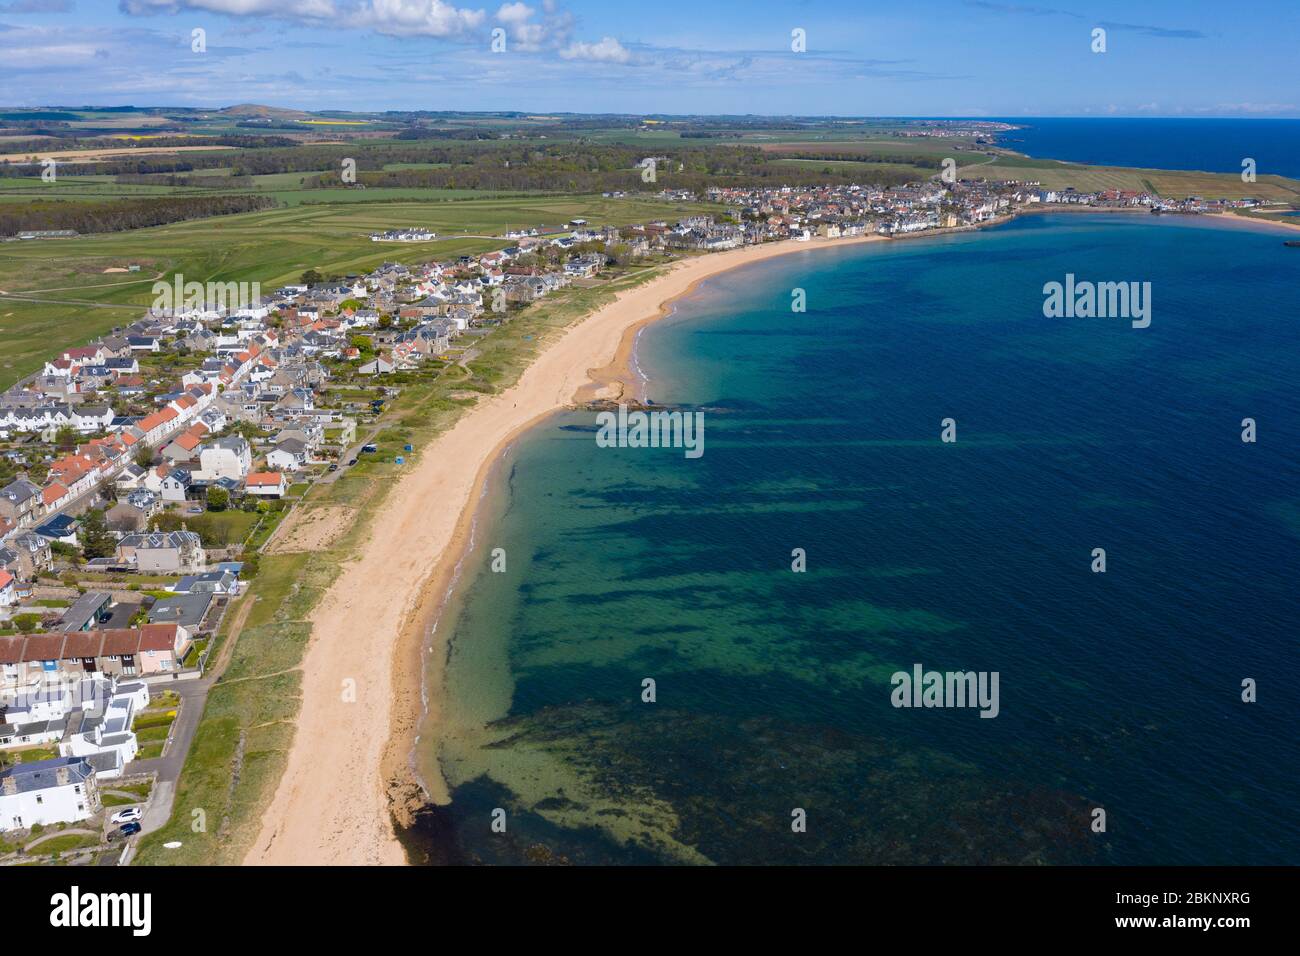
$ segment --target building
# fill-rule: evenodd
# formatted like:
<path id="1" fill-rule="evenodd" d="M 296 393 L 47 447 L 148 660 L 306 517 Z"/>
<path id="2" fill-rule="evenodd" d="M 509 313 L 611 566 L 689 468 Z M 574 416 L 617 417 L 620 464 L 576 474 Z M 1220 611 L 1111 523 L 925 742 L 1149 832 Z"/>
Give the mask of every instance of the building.
<path id="1" fill-rule="evenodd" d="M 260 497 L 275 498 L 282 498 L 287 492 L 287 482 L 284 474 L 277 472 L 260 472 L 249 474 L 246 479 L 246 492 Z"/>
<path id="2" fill-rule="evenodd" d="M 251 451 L 248 441 L 239 436 L 229 436 L 216 439 L 203 445 L 199 454 L 199 469 L 195 477 L 201 480 L 210 481 L 223 478 L 239 481 L 249 474 L 252 462 Z"/>
<path id="3" fill-rule="evenodd" d="M 8 571 L 0 569 L 0 621 L 6 620 L 12 613 L 11 609 L 17 605 L 19 600 L 17 595 L 16 578 Z"/>
<path id="4" fill-rule="evenodd" d="M 278 444 L 276 448 L 267 455 L 267 464 L 271 467 L 281 471 L 296 471 L 305 465 L 308 459 L 309 451 L 306 444 L 301 440 L 294 438 L 286 438 Z"/>
<path id="5" fill-rule="evenodd" d="M 214 599 L 214 592 L 199 592 L 179 594 L 159 599 L 149 612 L 148 623 L 153 624 L 175 623 L 191 631 L 197 631 L 206 617 Z"/>
<path id="6" fill-rule="evenodd" d="M 184 503 L 187 499 L 193 481 L 191 472 L 183 468 L 173 468 L 159 481 L 159 493 L 163 501 L 174 503 Z"/>
<path id="7" fill-rule="evenodd" d="M 180 531 L 128 534 L 119 541 L 116 556 L 120 563 L 134 566 L 137 571 L 144 572 L 179 573 L 196 573 L 205 569 L 206 557 L 199 535 L 185 530 Z"/>
<path id="8" fill-rule="evenodd" d="M 39 573 L 50 570 L 53 566 L 52 550 L 48 540 L 34 533 L 28 532 L 15 535 L 6 542 L 4 562 L 4 567 L 21 579 L 30 581 Z"/>
<path id="9" fill-rule="evenodd" d="M 92 591 L 81 595 L 74 604 L 63 613 L 59 628 L 66 632 L 88 631 L 98 626 L 107 616 L 107 612 L 113 601 L 110 593 Z"/>
<path id="10" fill-rule="evenodd" d="M 67 716 L 65 732 L 59 744 L 61 756 L 86 758 L 97 779 L 110 779 L 121 776 L 127 764 L 136 758 L 139 751 L 138 737 L 131 729 L 137 707 L 147 706 L 149 695 L 147 686 L 139 681 L 118 685 L 108 699 L 94 706 L 71 711 Z"/>
<path id="11" fill-rule="evenodd" d="M 42 502 L 42 490 L 36 485 L 24 478 L 19 478 L 0 490 L 0 517 L 8 518 L 20 527 L 29 524 L 41 514 Z"/>
<path id="12" fill-rule="evenodd" d="M 61 756 L 56 758 L 16 765 L 0 773 L 0 831 L 30 828 L 38 824 L 70 823 L 87 819 L 100 811 L 101 805 L 94 772 L 88 760 L 77 756 Z"/>
<path id="13" fill-rule="evenodd" d="M 0 636 L 0 693 L 37 686 L 54 678 L 83 677 L 97 672 L 112 677 L 131 677 L 170 673 L 178 670 L 192 644 L 191 634 L 187 629 L 173 623 L 163 624 L 147 624 L 141 627 L 24 635 Z"/>
<path id="14" fill-rule="evenodd" d="M 143 489 L 136 489 L 128 494 L 106 513 L 106 522 L 111 530 L 125 534 L 142 531 L 147 525 L 149 518 L 158 511 L 161 505 L 158 496 L 151 492 Z"/>
<path id="15" fill-rule="evenodd" d="M 239 591 L 239 572 L 242 568 L 242 564 L 237 562 L 225 562 L 217 565 L 216 569 L 202 574 L 185 576 L 167 589 L 173 593 L 182 594 L 208 593 L 213 594 L 236 595 Z"/>

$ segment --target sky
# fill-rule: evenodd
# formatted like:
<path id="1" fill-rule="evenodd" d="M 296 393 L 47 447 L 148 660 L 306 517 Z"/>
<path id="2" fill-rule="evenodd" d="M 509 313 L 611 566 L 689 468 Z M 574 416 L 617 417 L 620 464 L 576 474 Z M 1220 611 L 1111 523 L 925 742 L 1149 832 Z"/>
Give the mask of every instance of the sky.
<path id="1" fill-rule="evenodd" d="M 1120 0 L 1042 5 L 981 0 L 785 0 L 523 0 L 482 6 L 463 0 L 0 0 L 0 105 L 219 106 L 252 103 L 311 110 L 520 110 L 534 112 L 887 116 L 1147 116 L 1300 117 L 1300 84 L 1293 65 L 1300 42 L 1300 0 Z M 1104 31 L 1105 52 L 1095 52 L 1097 30 Z"/>

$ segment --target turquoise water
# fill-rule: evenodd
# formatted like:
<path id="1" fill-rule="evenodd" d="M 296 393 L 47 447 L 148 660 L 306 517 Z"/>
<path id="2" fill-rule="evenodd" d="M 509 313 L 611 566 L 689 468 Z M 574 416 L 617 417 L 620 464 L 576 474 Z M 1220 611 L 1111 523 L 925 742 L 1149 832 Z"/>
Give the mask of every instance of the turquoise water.
<path id="1" fill-rule="evenodd" d="M 813 863 L 1294 863 L 1299 857 L 1295 684 L 1300 449 L 1300 256 L 1273 234 L 1176 219 L 1034 215 L 984 233 L 798 253 L 716 277 L 642 336 L 639 354 L 654 401 L 705 412 L 705 455 L 692 461 L 675 449 L 597 448 L 594 412 L 557 414 L 514 446 L 491 481 L 457 595 L 439 625 L 452 633 L 444 693 L 445 746 L 421 754 L 441 767 L 453 789 L 451 805 L 424 811 L 407 837 L 417 856 L 431 861 Z M 1126 319 L 1045 319 L 1042 286 L 1070 272 L 1082 280 L 1152 282 L 1152 326 L 1134 330 Z M 926 669 L 998 672 L 1001 712 L 891 707 L 890 675 L 920 662 Z M 1258 420 L 1259 442 L 1241 442 L 1242 418 Z M 1241 702 L 1242 679 L 1258 681 L 1258 703 Z M 807 291 L 807 313 L 790 312 L 793 287 Z M 957 442 L 940 442 L 941 419 L 956 419 Z M 1106 573 L 1090 572 L 1094 547 L 1107 553 Z M 807 572 L 791 571 L 792 549 L 806 550 Z M 506 571 L 490 571 L 492 548 L 505 551 Z M 490 829 L 494 808 L 506 811 L 506 833 Z M 1094 808 L 1105 809 L 1106 833 L 1091 831 Z M 806 811 L 806 833 L 791 832 L 794 810 Z M 655 680 L 656 702 L 642 702 L 644 679 Z"/>

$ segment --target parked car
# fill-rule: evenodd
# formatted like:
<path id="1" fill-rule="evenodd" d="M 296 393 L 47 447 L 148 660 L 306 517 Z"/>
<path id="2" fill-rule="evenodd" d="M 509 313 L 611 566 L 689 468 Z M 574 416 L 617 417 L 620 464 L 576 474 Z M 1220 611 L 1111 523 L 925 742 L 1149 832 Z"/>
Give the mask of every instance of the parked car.
<path id="1" fill-rule="evenodd" d="M 358 462 L 358 458 L 351 458 L 348 463 L 349 466 L 355 466 Z"/>
<path id="2" fill-rule="evenodd" d="M 110 822 L 114 824 L 122 824 L 138 820 L 142 818 L 142 810 L 137 807 L 131 807 L 114 813 L 110 818 Z"/>
<path id="3" fill-rule="evenodd" d="M 339 470 L 339 467 L 337 463 L 330 463 L 327 470 L 330 472 L 335 472 Z"/>
<path id="4" fill-rule="evenodd" d="M 377 444 L 369 443 L 364 445 L 361 449 L 362 453 L 377 453 Z"/>
<path id="5" fill-rule="evenodd" d="M 141 831 L 141 824 L 137 822 L 129 822 L 118 828 L 118 832 L 123 836 L 128 836 L 137 833 Z"/>

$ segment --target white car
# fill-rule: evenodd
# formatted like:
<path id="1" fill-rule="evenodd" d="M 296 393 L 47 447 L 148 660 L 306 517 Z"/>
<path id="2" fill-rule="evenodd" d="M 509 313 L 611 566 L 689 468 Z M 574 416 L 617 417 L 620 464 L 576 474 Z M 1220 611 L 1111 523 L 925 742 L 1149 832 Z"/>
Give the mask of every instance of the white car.
<path id="1" fill-rule="evenodd" d="M 141 809 L 137 807 L 132 807 L 114 813 L 110 818 L 111 824 L 121 824 L 140 820 L 143 814 Z"/>

